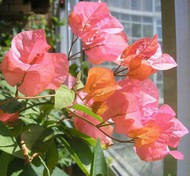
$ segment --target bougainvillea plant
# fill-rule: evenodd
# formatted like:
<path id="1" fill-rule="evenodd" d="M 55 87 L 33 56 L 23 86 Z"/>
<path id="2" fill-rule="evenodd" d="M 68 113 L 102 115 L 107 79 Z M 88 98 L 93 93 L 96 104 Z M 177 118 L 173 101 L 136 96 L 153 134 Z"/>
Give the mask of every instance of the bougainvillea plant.
<path id="1" fill-rule="evenodd" d="M 68 18 L 68 23 L 74 35 L 69 53 L 51 53 L 47 51 L 51 48 L 48 44 L 43 30 L 24 31 L 16 35 L 12 40 L 11 47 L 2 60 L 0 68 L 2 75 L 1 85 L 0 118 L 0 159 L 5 162 L 0 167 L 2 176 L 15 174 L 20 175 L 67 175 L 63 168 L 68 153 L 72 162 L 76 163 L 85 175 L 109 175 L 106 160 L 101 149 L 106 149 L 119 142 L 134 146 L 134 151 L 144 161 L 153 161 L 160 160 L 169 154 L 178 159 L 183 159 L 183 154 L 176 150 L 180 140 L 188 131 L 176 117 L 174 110 L 167 104 L 159 105 L 159 96 L 157 86 L 151 81 L 150 76 L 161 70 L 168 70 L 178 65 L 170 55 L 162 53 L 161 47 L 155 34 L 152 38 L 143 38 L 128 46 L 128 38 L 121 23 L 111 15 L 106 3 L 98 2 L 81 2 L 77 3 Z M 82 83 L 81 78 L 82 70 L 74 78 L 70 73 L 69 60 L 75 59 L 76 54 L 72 50 L 76 40 L 81 40 L 83 49 L 87 57 L 87 61 L 98 66 L 89 69 L 86 81 Z M 112 62 L 118 65 L 114 71 L 97 65 L 104 62 Z M 120 140 L 112 136 L 113 132 L 126 136 L 126 140 Z M 121 78 L 118 82 L 117 76 Z"/>

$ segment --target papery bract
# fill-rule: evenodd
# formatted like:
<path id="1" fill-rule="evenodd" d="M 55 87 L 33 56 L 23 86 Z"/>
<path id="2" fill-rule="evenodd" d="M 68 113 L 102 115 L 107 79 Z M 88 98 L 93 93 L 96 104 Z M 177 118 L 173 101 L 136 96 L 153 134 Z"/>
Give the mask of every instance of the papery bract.
<path id="1" fill-rule="evenodd" d="M 14 122 L 18 120 L 19 113 L 18 112 L 14 113 L 9 113 L 3 112 L 1 109 L 0 111 L 0 121 L 6 124 L 10 122 Z"/>
<path id="2" fill-rule="evenodd" d="M 87 135 L 95 139 L 100 139 L 101 143 L 102 144 L 106 146 L 112 145 L 112 140 L 107 136 L 108 135 L 110 136 L 111 136 L 113 131 L 113 127 L 109 125 L 104 127 L 98 127 L 103 131 L 105 132 L 103 133 L 101 131 L 92 125 L 86 122 L 86 121 L 76 117 L 74 119 L 74 126 L 81 132 L 82 132 Z M 78 112 L 78 114 L 82 116 L 82 117 L 86 119 L 95 125 L 98 125 L 100 122 L 94 118 L 87 115 L 83 113 Z M 104 133 L 106 133 L 107 135 L 105 135 Z"/>
<path id="3" fill-rule="evenodd" d="M 126 78 L 126 79 L 118 82 L 119 86 L 121 87 L 120 89 L 115 91 L 114 94 L 109 97 L 103 104 L 106 108 L 104 111 L 102 115 L 104 119 L 104 121 L 106 121 L 111 118 L 114 121 L 115 125 L 114 130 L 118 133 L 128 135 L 129 132 L 133 129 L 141 127 L 148 120 L 149 120 L 150 115 L 151 115 L 157 111 L 158 105 L 158 91 L 156 87 L 152 81 L 148 79 L 143 81 Z"/>
<path id="4" fill-rule="evenodd" d="M 113 73 L 110 69 L 106 68 L 94 67 L 96 68 L 91 68 L 88 73 L 88 76 L 87 81 L 83 89 L 83 91 L 87 93 L 87 99 L 91 99 L 91 98 L 95 101 L 105 101 L 110 95 L 114 93 L 114 92 L 117 88 L 117 86 Z"/>
<path id="5" fill-rule="evenodd" d="M 68 74 L 68 62 L 65 54 L 51 53 L 47 52 L 50 47 L 46 42 L 45 35 L 43 30 L 35 30 L 33 31 L 28 31 L 22 32 L 18 34 L 13 38 L 11 48 L 7 53 L 4 58 L 1 65 L 1 70 L 3 74 L 6 81 L 12 86 L 17 85 L 19 91 L 23 94 L 27 96 L 34 96 L 40 93 L 45 89 L 57 89 L 65 80 Z"/>
<path id="6" fill-rule="evenodd" d="M 88 55 L 88 59 L 91 63 L 95 64 L 99 64 L 103 62 L 104 61 L 109 61 L 109 62 L 113 61 L 115 62 L 118 56 L 122 53 L 123 49 L 127 46 L 127 40 L 126 36 L 124 32 L 121 32 L 121 33 L 113 35 L 113 34 L 106 33 L 102 33 L 99 35 L 97 36 L 102 40 L 98 42 L 97 43 L 95 38 L 92 43 L 88 43 L 88 45 L 84 43 L 83 45 L 83 49 L 84 49 L 86 54 Z"/>
<path id="7" fill-rule="evenodd" d="M 75 5 L 74 10 L 69 17 L 69 24 L 74 34 L 82 40 L 83 44 L 84 50 L 89 57 L 89 61 L 95 64 L 98 64 L 104 61 L 115 61 L 117 58 L 127 46 L 127 42 L 128 40 L 126 35 L 123 31 L 123 27 L 117 19 L 111 15 L 107 6 L 106 3 L 96 2 L 80 2 Z"/>
<path id="8" fill-rule="evenodd" d="M 158 70 L 167 70 L 177 66 L 177 65 L 173 58 L 167 54 L 162 54 L 161 47 L 157 40 L 157 35 L 156 35 L 152 38 L 154 39 L 149 38 L 145 38 L 138 40 L 133 44 L 126 48 L 123 52 L 121 58 L 123 59 L 123 63 L 127 68 L 128 66 L 129 71 L 127 74 L 130 78 L 135 79 L 141 79 L 139 80 L 147 79 L 150 75 L 154 73 Z"/>
<path id="9" fill-rule="evenodd" d="M 176 151 L 170 151 L 168 147 L 168 146 L 173 147 L 177 147 L 178 144 L 181 137 L 182 137 L 189 132 L 188 131 L 173 115 L 174 115 L 174 111 L 167 105 L 163 105 L 158 111 L 158 112 L 153 115 L 152 116 L 151 120 L 147 121 L 147 122 L 144 127 L 138 129 L 132 130 L 129 134 L 130 138 L 135 138 L 135 150 L 141 159 L 147 161 L 152 161 L 159 160 L 163 158 L 168 154 L 170 154 L 178 159 L 183 159 L 183 155 L 180 152 Z"/>

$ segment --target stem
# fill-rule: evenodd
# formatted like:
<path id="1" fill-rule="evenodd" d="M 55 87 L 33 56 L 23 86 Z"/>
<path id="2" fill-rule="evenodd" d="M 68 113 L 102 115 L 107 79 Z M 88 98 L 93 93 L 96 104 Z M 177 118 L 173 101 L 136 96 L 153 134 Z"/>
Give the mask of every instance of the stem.
<path id="1" fill-rule="evenodd" d="M 115 75 L 117 71 L 118 71 L 121 66 L 120 64 L 116 69 L 115 68 L 114 75 Z"/>
<path id="2" fill-rule="evenodd" d="M 128 68 L 125 68 L 117 72 L 115 70 L 114 75 L 116 76 L 120 73 L 124 71 L 128 70 Z"/>
<path id="3" fill-rule="evenodd" d="M 72 49 L 75 43 L 78 39 L 79 38 L 74 39 L 74 33 L 72 36 L 72 41 L 68 54 L 68 60 L 72 59 L 71 58 L 70 55 L 71 55 Z"/>
<path id="4" fill-rule="evenodd" d="M 21 112 L 34 107 L 39 105 L 50 104 L 54 104 L 51 102 L 43 102 L 41 103 L 37 103 L 27 107 L 20 110 L 19 112 Z"/>
<path id="5" fill-rule="evenodd" d="M 82 50 L 70 56 L 69 59 L 70 60 L 75 56 L 85 51 L 89 50 L 98 46 L 102 46 L 102 44 L 99 44 L 88 48 L 84 50 Z"/>
<path id="6" fill-rule="evenodd" d="M 1 106 L 5 104 L 9 103 L 15 100 L 22 99 L 20 100 L 24 99 L 22 100 L 36 99 L 40 98 L 53 97 L 56 95 L 54 94 L 49 94 L 51 95 L 47 95 L 32 97 L 20 97 L 18 96 L 7 100 L 1 103 L 0 102 L 0 106 Z"/>
<path id="7" fill-rule="evenodd" d="M 32 97 L 21 97 L 17 96 L 16 99 L 25 99 L 23 100 L 32 99 L 44 98 L 49 97 L 54 97 L 55 95 L 56 94 L 52 94 L 48 95 L 45 95 Z"/>
<path id="8" fill-rule="evenodd" d="M 79 115 L 72 111 L 68 108 L 65 108 L 76 117 L 81 119 L 82 120 L 83 120 L 89 124 L 96 128 L 100 131 L 105 135 L 113 140 L 114 140 L 121 143 L 134 143 L 134 139 L 128 140 L 120 140 L 113 137 L 109 135 L 96 125 L 94 124 L 90 121 Z"/>
<path id="9" fill-rule="evenodd" d="M 109 126 L 110 125 L 114 125 L 116 123 L 107 123 L 104 121 L 95 126 L 99 128 L 100 127 Z"/>
<path id="10" fill-rule="evenodd" d="M 0 104 L 1 107 L 3 105 L 9 103 L 17 99 L 16 97 L 14 98 L 12 98 L 5 101 L 1 103 Z"/>
<path id="11" fill-rule="evenodd" d="M 46 164 L 42 158 L 41 157 L 40 155 L 39 158 L 42 164 L 46 170 L 47 172 L 47 176 L 51 176 L 50 172 Z"/>

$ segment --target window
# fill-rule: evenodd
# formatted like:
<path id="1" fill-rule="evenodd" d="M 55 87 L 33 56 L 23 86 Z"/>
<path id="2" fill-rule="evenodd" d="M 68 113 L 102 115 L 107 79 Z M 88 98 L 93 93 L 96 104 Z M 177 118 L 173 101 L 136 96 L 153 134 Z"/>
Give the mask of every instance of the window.
<path id="1" fill-rule="evenodd" d="M 131 0 L 131 9 L 134 10 L 141 10 L 141 0 Z"/>
<path id="2" fill-rule="evenodd" d="M 146 1 L 142 1 L 142 9 L 143 11 L 147 11 L 152 12 L 153 10 L 153 1 L 151 0 L 144 0 Z"/>

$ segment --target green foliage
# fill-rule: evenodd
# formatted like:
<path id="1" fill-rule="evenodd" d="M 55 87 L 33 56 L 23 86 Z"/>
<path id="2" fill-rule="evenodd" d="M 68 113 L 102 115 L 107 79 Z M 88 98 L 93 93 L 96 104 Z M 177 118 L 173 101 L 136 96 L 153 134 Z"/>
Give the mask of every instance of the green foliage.
<path id="1" fill-rule="evenodd" d="M 56 91 L 55 100 L 55 107 L 58 111 L 59 110 L 68 106 L 74 101 L 75 97 L 75 93 L 66 86 L 64 85 L 63 85 Z"/>
<path id="2" fill-rule="evenodd" d="M 21 158 L 23 158 L 23 156 L 20 148 L 15 137 L 13 136 L 11 132 L 4 124 L 0 122 L 0 150 L 15 156 Z"/>
<path id="3" fill-rule="evenodd" d="M 94 149 L 94 157 L 91 169 L 91 176 L 109 176 L 107 163 L 106 162 L 102 149 L 100 145 L 100 140 L 98 140 L 96 145 Z"/>
<path id="4" fill-rule="evenodd" d="M 21 134 L 21 140 L 25 141 L 25 143 L 28 149 L 34 153 L 45 153 L 48 149 L 52 142 L 54 135 L 52 130 L 48 128 L 46 128 L 36 124 L 29 124 L 31 125 L 27 125 L 23 130 Z"/>
<path id="5" fill-rule="evenodd" d="M 103 122 L 102 118 L 96 114 L 92 112 L 92 110 L 88 107 L 84 105 L 78 104 L 76 104 L 72 106 L 73 109 L 78 110 L 81 112 L 83 112 L 88 115 L 94 118 L 100 122 Z"/>

